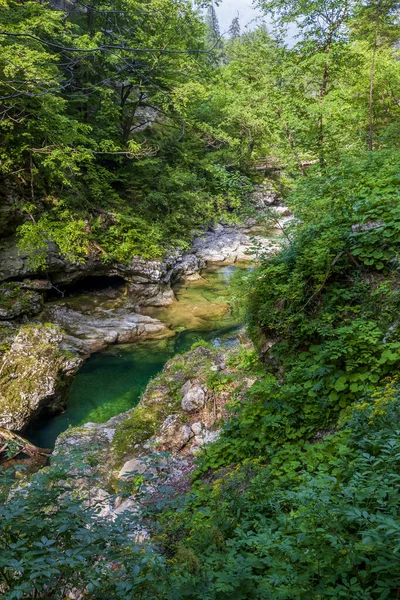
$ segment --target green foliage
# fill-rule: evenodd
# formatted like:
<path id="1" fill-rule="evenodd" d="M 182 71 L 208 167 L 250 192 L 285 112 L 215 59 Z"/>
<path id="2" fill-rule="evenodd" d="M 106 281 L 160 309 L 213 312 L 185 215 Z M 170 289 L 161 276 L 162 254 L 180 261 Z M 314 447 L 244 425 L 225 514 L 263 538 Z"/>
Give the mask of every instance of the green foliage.
<path id="1" fill-rule="evenodd" d="M 231 416 L 218 440 L 200 456 L 193 493 L 184 510 L 165 526 L 169 533 L 167 546 L 169 553 L 181 542 L 193 552 L 202 566 L 195 573 L 198 598 L 207 590 L 210 598 L 366 598 L 395 598 L 399 584 L 398 561 L 400 490 L 397 415 L 400 409 L 400 392 L 397 376 L 400 354 L 397 319 L 399 301 L 397 263 L 399 236 L 396 230 L 398 195 L 398 156 L 384 153 L 356 159 L 344 158 L 341 164 L 328 169 L 323 176 L 317 171 L 301 182 L 288 200 L 299 220 L 291 227 L 286 247 L 255 270 L 246 286 L 250 291 L 247 307 L 253 333 L 264 355 L 264 370 L 242 351 L 235 360 L 257 379 L 249 391 L 247 402 L 233 405 Z M 179 591 L 191 586 L 186 577 L 176 570 L 170 576 Z M 379 228 L 381 255 L 373 256 L 379 245 L 375 231 Z"/>
<path id="2" fill-rule="evenodd" d="M 39 597 L 64 598 L 67 592 L 75 588 L 85 589 L 88 598 L 116 597 L 127 600 L 138 596 L 146 581 L 150 583 L 158 570 L 162 568 L 163 560 L 137 544 L 131 535 L 133 523 L 130 518 L 119 517 L 116 522 L 99 517 L 100 505 L 90 499 L 90 487 L 77 492 L 74 486 L 74 479 L 67 475 L 67 469 L 73 460 L 80 477 L 85 470 L 78 457 L 71 456 L 67 465 L 60 460 L 49 470 L 34 476 L 28 488 L 22 485 L 19 490 L 12 490 L 10 499 L 0 505 L 0 520 L 2 534 L 0 538 L 0 589 L 5 600 Z M 1 474 L 1 482 L 6 490 L 9 486 L 6 472 Z"/>
<path id="3" fill-rule="evenodd" d="M 399 298 L 397 280 L 397 258 L 400 236 L 397 232 L 398 162 L 393 154 L 369 155 L 364 162 L 348 158 L 339 166 L 332 167 L 322 179 L 318 171 L 299 184 L 289 201 L 300 220 L 291 228 L 290 239 L 280 253 L 267 259 L 251 276 L 247 284 L 250 327 L 265 356 L 270 373 L 255 383 L 250 392 L 250 403 L 238 407 L 219 441 L 207 454 L 207 459 L 201 467 L 202 471 L 253 456 L 268 455 L 269 450 L 283 442 L 312 437 L 318 430 L 334 425 L 347 408 L 366 394 L 370 393 L 381 379 L 400 364 L 400 341 L 396 323 Z"/>
<path id="4" fill-rule="evenodd" d="M 203 98 L 210 93 L 206 89 L 216 67 L 210 67 L 206 47 L 206 26 L 186 1 L 153 0 L 144 7 L 141 2 L 112 0 L 91 8 L 87 15 L 78 7 L 65 8 L 31 2 L 21 4 L 8 0 L 1 3 L 0 16 L 3 43 L 0 53 L 2 116 L 0 127 L 2 172 L 18 185 L 18 191 L 25 201 L 25 212 L 30 218 L 19 227 L 20 248 L 29 254 L 33 269 L 45 269 L 49 242 L 54 242 L 67 260 L 83 261 L 89 252 L 100 252 L 105 260 L 127 261 L 137 254 L 147 258 L 161 258 L 171 246 L 186 248 L 193 231 L 216 219 L 228 218 L 239 209 L 250 187 L 249 180 L 234 170 L 223 156 L 212 159 L 214 149 L 203 136 L 212 116 L 202 111 Z M 107 20 L 114 14 L 112 28 Z"/>
<path id="5" fill-rule="evenodd" d="M 323 600 L 328 599 L 393 600 L 399 596 L 400 500 L 400 386 L 396 374 L 400 365 L 399 308 L 400 190 L 398 25 L 395 2 L 340 2 L 336 0 L 260 0 L 260 6 L 273 12 L 280 27 L 295 22 L 301 37 L 292 48 L 261 30 L 233 37 L 223 49 L 212 6 L 209 32 L 188 2 L 167 0 L 97 2 L 86 13 L 78 6 L 64 11 L 42 3 L 0 1 L 2 44 L 0 59 L 2 108 L 0 158 L 3 172 L 21 184 L 27 221 L 20 226 L 21 248 L 30 254 L 34 269 L 45 269 L 48 243 L 55 243 L 67 259 L 81 262 L 95 247 L 105 259 L 126 261 L 135 255 L 159 259 L 170 246 L 186 248 L 193 232 L 212 220 L 234 220 L 244 210 L 251 185 L 247 169 L 261 162 L 270 173 L 285 164 L 284 187 L 296 220 L 286 228 L 282 251 L 264 258 L 251 275 L 236 282 L 234 303 L 244 301 L 249 329 L 258 351 L 246 349 L 231 355 L 229 366 L 253 383 L 247 395 L 231 393 L 230 414 L 218 440 L 201 452 L 190 493 L 174 498 L 139 497 L 144 476 L 130 486 L 144 512 L 113 522 L 100 516 L 73 484 L 63 465 L 57 463 L 8 497 L 9 481 L 5 479 L 0 507 L 0 592 L 6 599 L 38 597 L 64 598 L 71 587 L 82 589 L 87 598 L 237 600 Z M 144 402 L 117 428 L 113 450 L 118 461 L 156 433 L 168 414 L 179 414 L 182 384 L 210 365 L 214 350 L 195 345 L 191 357 L 177 357 L 149 387 Z M 227 393 L 239 376 L 210 372 L 206 383 L 211 390 Z M 152 537 L 150 545 L 136 543 L 134 532 L 144 522 Z M 91 455 L 76 473 L 78 478 L 100 457 Z M 207 38 L 212 37 L 218 55 L 207 56 Z"/>
<path id="6" fill-rule="evenodd" d="M 195 496 L 175 520 L 175 539 L 184 539 L 202 565 L 190 579 L 182 572 L 182 563 L 170 578 L 180 591 L 188 585 L 195 599 L 207 590 L 210 598 L 310 598 L 394 598 L 399 581 L 397 573 L 399 565 L 396 549 L 399 541 L 400 482 L 398 472 L 400 454 L 396 427 L 399 411 L 399 390 L 392 388 L 390 401 L 376 420 L 371 420 L 371 412 L 376 412 L 376 399 L 368 400 L 364 408 L 356 407 L 344 430 L 319 441 L 276 449 L 266 466 L 256 460 L 246 463 L 210 484 L 200 486 Z M 382 388 L 383 397 L 388 394 L 387 388 Z M 194 592 L 194 582 L 200 591 Z"/>

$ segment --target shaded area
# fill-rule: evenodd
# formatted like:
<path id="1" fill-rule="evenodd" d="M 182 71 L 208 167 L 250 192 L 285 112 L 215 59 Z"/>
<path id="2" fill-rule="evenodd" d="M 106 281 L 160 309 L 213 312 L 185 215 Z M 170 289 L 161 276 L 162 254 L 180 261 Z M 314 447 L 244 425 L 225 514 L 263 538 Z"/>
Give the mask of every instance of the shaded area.
<path id="1" fill-rule="evenodd" d="M 66 297 L 71 296 L 75 296 L 81 294 L 93 293 L 111 288 L 116 289 L 120 288 L 126 284 L 124 278 L 117 276 L 97 275 L 99 276 L 89 276 L 83 277 L 72 283 L 68 284 L 60 284 L 53 288 L 49 295 L 59 297 L 61 294 Z"/>

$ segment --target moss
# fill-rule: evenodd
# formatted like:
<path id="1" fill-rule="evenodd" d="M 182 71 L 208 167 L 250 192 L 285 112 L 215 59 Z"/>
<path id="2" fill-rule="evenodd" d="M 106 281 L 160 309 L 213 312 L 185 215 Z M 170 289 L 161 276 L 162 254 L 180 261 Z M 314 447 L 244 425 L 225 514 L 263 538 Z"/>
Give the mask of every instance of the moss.
<path id="1" fill-rule="evenodd" d="M 8 323 L 0 323 L 0 353 L 6 352 L 10 349 L 13 338 L 15 334 L 15 328 Z"/>
<path id="2" fill-rule="evenodd" d="M 13 282 L 9 282 L 7 283 L 3 283 L 0 287 L 0 307 L 5 308 L 11 308 L 16 300 L 19 300 L 22 290 L 20 284 Z"/>
<path id="3" fill-rule="evenodd" d="M 129 417 L 117 427 L 113 444 L 113 453 L 119 463 L 126 455 L 131 455 L 135 447 L 142 444 L 156 434 L 167 417 L 174 414 L 179 414 L 183 422 L 187 420 L 187 414 L 182 411 L 181 406 L 182 397 L 181 388 L 189 379 L 205 379 L 209 372 L 212 363 L 218 353 L 217 349 L 203 346 L 199 346 L 184 355 L 177 356 L 167 363 L 162 373 L 155 378 L 148 386 L 138 406 L 130 413 Z"/>

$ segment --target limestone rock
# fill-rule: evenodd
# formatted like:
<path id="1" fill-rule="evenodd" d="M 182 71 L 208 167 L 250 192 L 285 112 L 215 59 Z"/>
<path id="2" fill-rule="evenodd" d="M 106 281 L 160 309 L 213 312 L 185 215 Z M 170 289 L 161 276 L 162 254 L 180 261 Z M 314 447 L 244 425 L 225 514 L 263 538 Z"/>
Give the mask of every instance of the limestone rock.
<path id="1" fill-rule="evenodd" d="M 118 478 L 124 481 L 130 481 L 134 479 L 138 475 L 146 473 L 155 474 L 155 469 L 149 466 L 148 459 L 144 458 L 136 458 L 128 461 L 124 464 L 119 473 Z"/>
<path id="2" fill-rule="evenodd" d="M 52 286 L 51 282 L 45 279 L 26 279 L 19 284 L 22 288 L 42 292 L 51 290 Z"/>
<path id="3" fill-rule="evenodd" d="M 174 297 L 170 284 L 177 261 L 177 256 L 171 256 L 161 261 L 151 261 L 138 258 L 133 258 L 128 264 L 116 263 L 106 264 L 98 253 L 89 254 L 84 263 L 73 263 L 61 258 L 56 244 L 48 243 L 48 250 L 46 270 L 49 277 L 50 285 L 61 286 L 67 286 L 87 277 L 118 276 L 123 278 L 127 282 L 131 299 L 140 305 L 149 305 L 162 306 L 170 304 Z M 0 282 L 14 278 L 31 278 L 37 275 L 35 269 L 30 265 L 28 253 L 18 250 L 18 241 L 14 235 L 1 240 L 0 247 Z"/>
<path id="4" fill-rule="evenodd" d="M 95 509 L 97 516 L 103 518 L 111 516 L 112 504 L 112 497 L 108 492 L 101 488 L 91 487 L 90 490 L 90 496 L 85 496 L 84 504 L 89 507 Z"/>
<path id="5" fill-rule="evenodd" d="M 55 326 L 35 326 L 22 326 L 14 338 L 9 350 L 4 354 L 0 368 L 0 426 L 15 431 L 22 431 L 32 419 L 45 409 L 51 412 L 58 412 L 65 406 L 65 398 L 74 374 L 82 363 L 82 359 L 65 350 L 63 343 L 63 333 Z"/>
<path id="6" fill-rule="evenodd" d="M 273 208 L 273 211 L 279 218 L 284 217 L 291 217 L 292 215 L 291 211 L 290 210 L 287 206 L 281 205 L 283 206 L 278 206 Z"/>
<path id="7" fill-rule="evenodd" d="M 169 337 L 174 335 L 165 324 L 156 319 L 123 309 L 104 309 L 100 308 L 94 309 L 90 312 L 81 312 L 72 308 L 66 303 L 57 302 L 47 308 L 41 317 L 42 321 L 55 323 L 63 328 L 67 333 L 72 344 L 79 348 L 83 353 L 89 353 L 101 350 L 111 344 L 120 343 L 131 343 L 143 339 L 156 339 L 164 337 Z"/>
<path id="8" fill-rule="evenodd" d="M 170 415 L 164 422 L 161 427 L 160 433 L 156 440 L 157 445 L 161 446 L 164 451 L 172 451 L 176 452 L 182 449 L 194 435 L 191 429 L 190 425 L 182 423 L 175 415 Z"/>
<path id="9" fill-rule="evenodd" d="M 217 441 L 221 434 L 221 430 L 217 430 L 213 431 L 209 430 L 204 423 L 196 423 L 192 425 L 192 430 L 195 435 L 193 442 L 194 442 L 191 449 L 192 454 L 197 454 L 202 447 L 213 442 Z"/>
<path id="10" fill-rule="evenodd" d="M 113 511 L 113 516 L 116 517 L 123 514 L 128 512 L 135 514 L 139 514 L 140 510 L 140 504 L 132 498 L 127 498 L 120 503 Z"/>
<path id="11" fill-rule="evenodd" d="M 65 287 L 89 277 L 121 277 L 126 281 L 129 295 L 133 302 L 141 306 L 167 306 L 173 301 L 174 295 L 171 286 L 175 281 L 197 279 L 201 270 L 210 262 L 234 263 L 238 260 L 252 260 L 251 248 L 256 244 L 265 249 L 269 249 L 269 240 L 254 227 L 254 222 L 249 222 L 239 226 L 232 226 L 218 223 L 202 235 L 193 239 L 191 251 L 182 255 L 175 251 L 161 260 L 147 260 L 134 256 L 129 263 L 105 263 L 99 253 L 95 252 L 87 256 L 84 263 L 72 263 L 61 256 L 55 243 L 48 243 L 48 251 L 46 269 L 49 279 L 48 285 L 61 286 Z M 28 253 L 19 251 L 16 237 L 12 235 L 0 241 L 0 281 L 37 277 L 37 273 L 30 264 Z"/>
<path id="12" fill-rule="evenodd" d="M 231 226 L 223 224 L 219 224 L 212 227 L 204 234 L 194 239 L 193 244 L 193 250 L 200 259 L 207 263 L 234 263 L 239 260 L 248 261 L 253 259 L 252 248 L 257 245 L 260 249 L 267 251 L 270 250 L 271 244 L 270 239 L 251 223 L 240 226 Z"/>
<path id="13" fill-rule="evenodd" d="M 191 387 L 185 391 L 182 401 L 181 405 L 183 410 L 190 413 L 204 408 L 205 404 L 206 397 L 206 393 L 203 387 L 197 384 L 189 386 Z"/>
<path id="14" fill-rule="evenodd" d="M 191 380 L 187 380 L 180 390 L 183 396 L 189 392 L 189 391 L 193 386 L 193 384 Z"/>
<path id="15" fill-rule="evenodd" d="M 202 431 L 205 426 L 204 423 L 198 422 L 191 424 L 191 428 L 195 436 L 199 435 Z"/>

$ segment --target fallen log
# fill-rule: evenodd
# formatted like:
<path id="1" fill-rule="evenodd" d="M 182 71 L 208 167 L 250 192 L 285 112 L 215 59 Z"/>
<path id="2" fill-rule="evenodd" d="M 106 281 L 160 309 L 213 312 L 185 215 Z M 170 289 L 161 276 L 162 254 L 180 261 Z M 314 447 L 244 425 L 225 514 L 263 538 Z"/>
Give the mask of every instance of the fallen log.
<path id="1" fill-rule="evenodd" d="M 48 456 L 51 454 L 51 450 L 39 448 L 21 436 L 11 431 L 1 428 L 0 429 L 0 464 L 11 460 L 20 454 L 25 454 L 32 458 L 40 456 Z"/>

